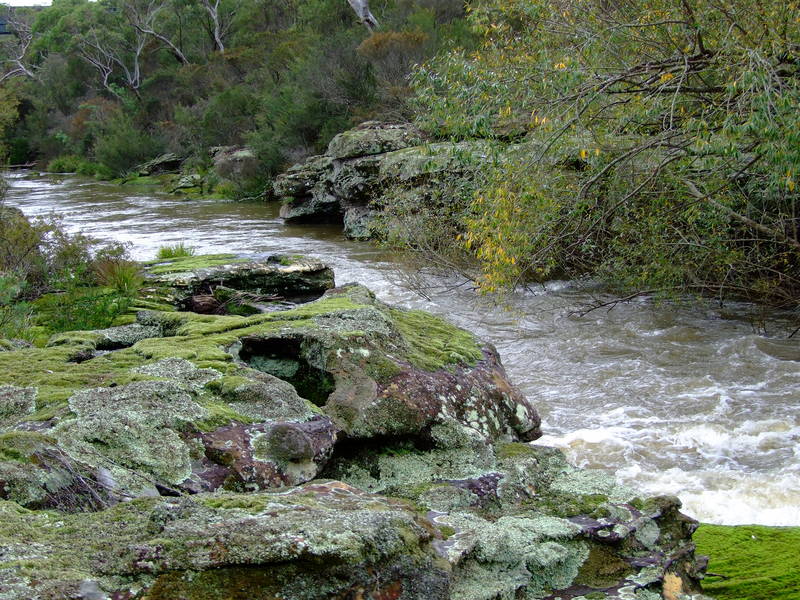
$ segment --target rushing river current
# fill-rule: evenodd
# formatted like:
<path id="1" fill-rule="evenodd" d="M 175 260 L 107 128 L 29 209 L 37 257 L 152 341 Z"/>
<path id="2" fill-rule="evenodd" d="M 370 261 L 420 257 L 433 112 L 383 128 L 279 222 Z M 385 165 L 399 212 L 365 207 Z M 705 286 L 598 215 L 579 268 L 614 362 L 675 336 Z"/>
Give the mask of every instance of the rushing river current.
<path id="1" fill-rule="evenodd" d="M 488 304 L 467 287 L 436 279 L 425 299 L 404 283 L 402 261 L 368 244 L 346 241 L 337 227 L 292 227 L 283 225 L 276 205 L 179 200 L 165 194 L 76 178 L 33 177 L 10 173 L 7 204 L 20 208 L 29 216 L 58 214 L 67 228 L 101 239 L 129 242 L 135 259 L 152 259 L 160 246 L 182 242 L 201 253 L 231 252 L 243 254 L 303 253 L 320 257 L 334 268 L 338 283 L 357 281 L 370 287 L 382 300 L 438 313 L 490 340 L 498 349 L 509 375 L 540 410 L 546 435 L 538 443 L 562 447 L 575 464 L 614 471 L 619 480 L 651 494 L 678 494 L 687 513 L 703 521 L 726 524 L 800 525 L 800 333 L 789 339 L 792 328 L 787 315 L 773 314 L 754 320 L 754 307 L 654 303 L 645 299 L 576 317 L 569 312 L 591 301 L 590 293 L 564 281 L 516 294 L 499 307 Z"/>

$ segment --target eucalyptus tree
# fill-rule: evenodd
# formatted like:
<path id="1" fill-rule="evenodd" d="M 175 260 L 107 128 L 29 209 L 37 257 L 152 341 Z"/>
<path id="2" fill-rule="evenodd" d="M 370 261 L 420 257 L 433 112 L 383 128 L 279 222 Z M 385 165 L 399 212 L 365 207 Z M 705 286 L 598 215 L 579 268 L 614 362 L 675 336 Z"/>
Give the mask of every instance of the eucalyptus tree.
<path id="1" fill-rule="evenodd" d="M 32 17 L 17 9 L 10 7 L 1 7 L 3 11 L 8 33 L 0 38 L 0 51 L 2 55 L 0 62 L 3 66 L 3 70 L 0 74 L 0 82 L 13 77 L 20 76 L 32 79 L 36 78 L 35 72 L 36 66 L 32 63 L 31 46 L 33 39 L 31 27 Z"/>

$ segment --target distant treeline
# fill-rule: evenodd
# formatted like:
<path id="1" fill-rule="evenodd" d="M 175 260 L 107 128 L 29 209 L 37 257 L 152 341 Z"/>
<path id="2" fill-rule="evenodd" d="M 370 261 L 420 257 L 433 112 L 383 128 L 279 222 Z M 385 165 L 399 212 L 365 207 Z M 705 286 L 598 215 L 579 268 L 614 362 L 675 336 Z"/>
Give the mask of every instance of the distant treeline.
<path id="1" fill-rule="evenodd" d="M 372 10 L 382 27 L 372 34 L 360 22 L 346 0 L 54 0 L 52 7 L 33 9 L 5 9 L 6 29 L 13 34 L 0 36 L 1 79 L 0 104 L 0 152 L 7 163 L 46 162 L 58 156 L 71 155 L 85 158 L 84 169 L 108 177 L 121 175 L 134 165 L 168 151 L 190 157 L 202 169 L 211 146 L 248 145 L 256 151 L 260 164 L 258 176 L 265 179 L 288 163 L 323 148 L 334 134 L 366 119 L 400 119 L 408 116 L 408 71 L 447 44 L 469 45 L 471 34 L 465 23 L 465 8 L 461 0 L 387 0 L 373 3 Z"/>

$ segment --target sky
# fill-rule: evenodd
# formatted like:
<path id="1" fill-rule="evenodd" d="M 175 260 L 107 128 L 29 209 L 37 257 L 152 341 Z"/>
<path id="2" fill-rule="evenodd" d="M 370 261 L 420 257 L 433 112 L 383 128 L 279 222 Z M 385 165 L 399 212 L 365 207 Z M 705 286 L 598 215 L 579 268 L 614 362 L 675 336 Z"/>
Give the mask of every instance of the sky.
<path id="1" fill-rule="evenodd" d="M 22 6 L 45 5 L 50 5 L 52 0 L 0 0 L 0 4 L 3 4 L 13 6 Z"/>

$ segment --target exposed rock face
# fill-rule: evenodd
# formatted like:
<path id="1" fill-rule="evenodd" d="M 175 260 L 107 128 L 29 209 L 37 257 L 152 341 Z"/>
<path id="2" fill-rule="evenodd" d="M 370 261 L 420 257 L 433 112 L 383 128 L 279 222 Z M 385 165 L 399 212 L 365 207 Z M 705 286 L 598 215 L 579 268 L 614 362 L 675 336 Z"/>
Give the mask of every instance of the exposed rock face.
<path id="1" fill-rule="evenodd" d="M 152 261 L 146 265 L 148 283 L 154 287 L 154 296 L 158 301 L 171 303 L 180 309 L 207 314 L 227 314 L 229 308 L 246 306 L 263 301 L 305 301 L 318 298 L 326 291 L 334 287 L 334 275 L 332 270 L 321 261 L 301 256 L 272 255 L 258 261 L 239 258 L 233 255 L 212 255 L 199 257 L 190 256 L 181 258 Z M 259 312 L 258 307 L 243 314 Z"/>
<path id="2" fill-rule="evenodd" d="M 133 171 L 141 176 L 148 176 L 169 173 L 177 173 L 180 169 L 185 158 L 173 153 L 168 153 L 159 156 L 134 168 Z"/>
<path id="3" fill-rule="evenodd" d="M 673 498 L 641 499 L 606 475 L 572 468 L 557 450 L 526 444 L 540 435 L 537 411 L 508 380 L 495 349 L 436 316 L 383 305 L 364 287 L 354 285 L 328 290 L 320 299 L 288 309 L 245 317 L 154 310 L 139 312 L 138 324 L 92 332 L 72 332 L 55 337 L 47 348 L 18 348 L 0 353 L 0 599 L 46 598 L 207 600 L 229 598 L 305 600 L 334 598 L 494 600 L 498 598 L 634 598 L 694 598 L 702 568 L 690 539 L 695 523 L 678 513 L 679 503 Z M 242 277 L 240 268 L 211 266 L 165 280 L 194 292 L 205 281 Z M 251 277 L 286 283 L 286 274 L 270 263 Z"/>
<path id="4" fill-rule="evenodd" d="M 273 193 L 284 202 L 280 215 L 289 223 L 309 223 L 320 222 L 343 223 L 345 234 L 353 239 L 366 239 L 373 236 L 373 220 L 383 207 L 397 201 L 399 196 L 412 194 L 416 203 L 428 203 L 439 187 L 438 180 L 445 175 L 450 178 L 466 174 L 489 155 L 491 146 L 485 141 L 423 144 L 421 134 L 409 125 L 389 125 L 368 121 L 357 128 L 337 135 L 330 143 L 326 155 L 309 158 L 275 179 Z"/>

